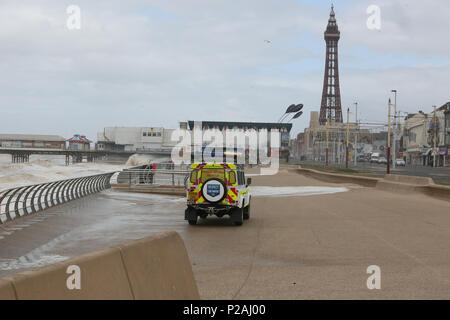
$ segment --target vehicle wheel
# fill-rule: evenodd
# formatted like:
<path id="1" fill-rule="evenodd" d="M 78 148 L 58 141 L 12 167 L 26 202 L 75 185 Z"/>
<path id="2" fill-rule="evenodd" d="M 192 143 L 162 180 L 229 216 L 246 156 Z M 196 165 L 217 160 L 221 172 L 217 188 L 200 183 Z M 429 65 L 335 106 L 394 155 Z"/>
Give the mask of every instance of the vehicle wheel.
<path id="1" fill-rule="evenodd" d="M 243 223 L 243 217 L 244 209 L 242 208 L 236 208 L 233 213 L 233 216 L 231 217 L 234 225 L 237 226 L 241 226 Z"/>
<path id="2" fill-rule="evenodd" d="M 196 225 L 197 223 L 198 217 L 197 213 L 195 209 L 191 207 L 187 207 L 185 211 L 185 220 L 188 220 L 189 224 L 192 225 Z"/>
<path id="3" fill-rule="evenodd" d="M 244 210 L 243 214 L 243 218 L 244 220 L 248 220 L 250 217 L 250 203 L 248 206 L 243 209 Z"/>

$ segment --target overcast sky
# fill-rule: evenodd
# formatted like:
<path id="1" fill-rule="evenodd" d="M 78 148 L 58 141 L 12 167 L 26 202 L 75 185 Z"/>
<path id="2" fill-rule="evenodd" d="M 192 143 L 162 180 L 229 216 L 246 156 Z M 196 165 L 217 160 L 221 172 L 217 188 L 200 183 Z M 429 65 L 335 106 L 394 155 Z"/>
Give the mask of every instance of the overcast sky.
<path id="1" fill-rule="evenodd" d="M 102 1 L 74 0 L 0 0 L 0 133 L 56 134 L 68 137 L 75 133 L 85 134 L 92 140 L 106 126 L 161 126 L 175 129 L 181 120 L 276 121 L 290 103 L 304 103 L 305 114 L 294 123 L 293 134 L 302 131 L 308 124 L 310 111 L 319 110 L 323 81 L 325 50 L 323 35 L 329 16 L 331 1 L 273 0 L 106 0 Z M 398 89 L 398 109 L 411 112 L 431 111 L 433 105 L 440 106 L 450 100 L 450 44 L 448 33 L 450 29 L 450 2 L 446 0 L 346 0 L 334 1 L 337 22 L 341 32 L 339 47 L 340 80 L 343 109 L 351 107 L 354 112 L 353 102 L 358 101 L 361 120 L 384 121 L 387 117 L 387 103 L 391 89 Z M 368 17 L 366 10 L 373 3 L 381 8 L 381 30 L 369 30 L 366 25 Z M 70 4 L 81 8 L 81 30 L 69 30 L 66 25 L 69 16 L 65 11 Z"/>

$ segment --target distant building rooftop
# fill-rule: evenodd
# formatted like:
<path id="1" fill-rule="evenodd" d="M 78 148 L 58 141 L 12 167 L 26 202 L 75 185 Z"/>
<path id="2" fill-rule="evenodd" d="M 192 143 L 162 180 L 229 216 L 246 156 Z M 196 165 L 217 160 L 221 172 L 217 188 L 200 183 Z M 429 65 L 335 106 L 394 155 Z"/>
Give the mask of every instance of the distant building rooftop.
<path id="1" fill-rule="evenodd" d="M 88 144 L 92 142 L 91 141 L 83 135 L 76 134 L 71 138 L 66 140 L 70 143 L 71 142 L 84 143 Z"/>
<path id="2" fill-rule="evenodd" d="M 0 134 L 0 140 L 15 141 L 47 141 L 60 142 L 64 142 L 66 139 L 60 136 L 54 135 L 43 135 L 23 134 Z"/>
<path id="3" fill-rule="evenodd" d="M 260 129 L 266 128 L 266 129 L 270 130 L 271 128 L 275 128 L 279 130 L 284 129 L 289 133 L 292 127 L 292 123 L 279 123 L 257 122 L 236 122 L 214 121 L 198 121 L 202 123 L 203 128 L 207 127 L 209 128 L 213 128 L 217 126 L 219 130 L 223 130 L 224 126 L 231 130 L 234 127 L 241 129 L 245 127 L 249 129 L 253 128 Z M 194 126 L 194 121 L 191 120 L 187 122 L 190 130 L 193 130 Z"/>

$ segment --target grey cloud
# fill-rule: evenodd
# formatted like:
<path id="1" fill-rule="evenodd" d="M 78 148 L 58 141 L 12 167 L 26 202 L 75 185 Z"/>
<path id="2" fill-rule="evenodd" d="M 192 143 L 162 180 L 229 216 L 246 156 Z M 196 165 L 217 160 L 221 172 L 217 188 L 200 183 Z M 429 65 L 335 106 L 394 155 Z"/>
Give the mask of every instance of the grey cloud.
<path id="1" fill-rule="evenodd" d="M 306 114 L 294 125 L 297 132 L 308 123 L 308 111 L 317 110 L 321 93 L 324 46 L 323 38 L 328 12 L 315 6 L 292 1 L 211 1 L 207 0 L 175 1 L 121 1 L 76 1 L 82 11 L 82 30 L 69 32 L 65 27 L 67 2 L 42 0 L 17 3 L 11 0 L 0 4 L 0 88 L 1 132 L 57 133 L 68 136 L 76 132 L 86 133 L 92 140 L 98 130 L 111 125 L 161 125 L 174 128 L 178 121 L 187 119 L 236 120 L 237 115 L 228 111 L 235 110 L 242 119 L 257 121 L 276 121 L 285 107 L 293 102 L 304 102 Z M 378 108 L 383 105 L 392 86 L 398 87 L 402 103 L 412 111 L 419 105 L 445 100 L 445 78 L 450 66 L 439 67 L 413 66 L 408 69 L 399 68 L 358 70 L 350 65 L 354 47 L 363 44 L 378 54 L 395 51 L 401 53 L 408 52 L 421 56 L 437 55 L 446 58 L 450 56 L 449 44 L 440 42 L 448 26 L 449 7 L 444 0 L 431 2 L 440 6 L 438 11 L 420 2 L 379 0 L 383 19 L 382 32 L 371 32 L 365 26 L 367 1 L 359 1 L 346 12 L 336 5 L 337 17 L 342 33 L 341 53 L 344 58 L 340 61 L 343 102 L 348 105 L 358 98 L 368 117 L 379 118 Z M 278 66 L 301 61 L 308 58 L 314 65 L 313 71 L 285 72 Z M 317 51 L 301 41 L 301 35 L 305 31 L 316 37 L 323 47 L 317 57 Z M 158 8 L 154 15 L 144 15 L 153 8 Z"/>

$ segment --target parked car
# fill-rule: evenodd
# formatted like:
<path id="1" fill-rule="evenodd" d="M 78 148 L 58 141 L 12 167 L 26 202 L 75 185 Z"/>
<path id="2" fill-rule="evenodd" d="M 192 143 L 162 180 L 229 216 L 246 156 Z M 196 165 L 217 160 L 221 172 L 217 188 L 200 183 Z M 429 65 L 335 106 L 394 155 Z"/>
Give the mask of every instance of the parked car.
<path id="1" fill-rule="evenodd" d="M 366 162 L 367 160 L 367 159 L 364 155 L 360 155 L 358 156 L 357 157 L 357 162 Z"/>
<path id="2" fill-rule="evenodd" d="M 400 158 L 396 159 L 396 162 L 395 162 L 397 166 L 405 166 L 406 164 L 404 160 Z"/>
<path id="3" fill-rule="evenodd" d="M 387 159 L 384 157 L 379 157 L 378 159 L 378 163 L 381 164 L 387 164 Z"/>

